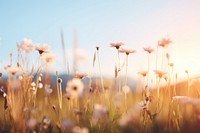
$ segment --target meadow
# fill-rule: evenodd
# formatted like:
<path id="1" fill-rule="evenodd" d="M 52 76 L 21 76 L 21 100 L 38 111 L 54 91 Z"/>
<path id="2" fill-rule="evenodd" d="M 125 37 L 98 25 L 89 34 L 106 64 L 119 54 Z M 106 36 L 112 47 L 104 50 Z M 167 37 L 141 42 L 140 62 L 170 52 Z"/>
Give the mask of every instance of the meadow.
<path id="1" fill-rule="evenodd" d="M 199 90 L 200 83 L 199 78 L 191 78 L 189 70 L 185 70 L 186 80 L 182 82 L 177 81 L 177 75 L 174 69 L 174 63 L 170 59 L 170 54 L 164 50 L 173 43 L 169 38 L 163 38 L 158 41 L 155 49 L 148 47 L 142 49 L 147 55 L 147 60 L 144 64 L 148 64 L 147 70 L 137 72 L 142 82 L 137 84 L 135 88 L 131 88 L 128 82 L 129 68 L 128 63 L 131 61 L 128 57 L 138 53 L 133 49 L 124 48 L 125 44 L 120 42 L 108 44 L 108 46 L 116 50 L 117 62 L 115 69 L 115 77 L 108 79 L 103 79 L 101 68 L 101 62 L 99 59 L 99 53 L 102 52 L 100 46 L 94 46 L 93 65 L 93 67 L 98 67 L 99 77 L 92 77 L 85 73 L 75 72 L 70 80 L 65 81 L 66 85 L 63 85 L 64 81 L 60 77 L 59 72 L 54 72 L 57 79 L 50 79 L 50 73 L 47 67 L 57 59 L 47 44 L 35 44 L 29 39 L 24 39 L 16 48 L 18 55 L 14 55 L 10 54 L 10 64 L 4 67 L 7 79 L 3 79 L 4 76 L 1 72 L 0 103 L 0 132 L 8 132 L 19 133 L 28 132 L 32 133 L 39 132 L 43 132 L 96 133 L 177 133 L 199 133 L 200 115 L 200 88 Z M 38 51 L 38 62 L 33 66 L 29 64 L 30 57 L 29 54 L 34 51 Z M 155 64 L 152 72 L 149 65 L 152 61 L 150 59 L 151 54 L 156 54 Z M 120 56 L 125 55 L 125 63 L 123 66 Z M 17 56 L 18 60 L 14 63 L 13 56 Z M 122 69 L 125 69 L 125 76 L 122 76 Z M 82 81 L 87 78 L 88 84 Z M 162 51 L 160 56 L 158 51 Z M 161 62 L 157 62 L 160 57 Z M 52 80 L 56 80 L 54 85 Z M 157 66 L 161 66 L 160 70 Z"/>

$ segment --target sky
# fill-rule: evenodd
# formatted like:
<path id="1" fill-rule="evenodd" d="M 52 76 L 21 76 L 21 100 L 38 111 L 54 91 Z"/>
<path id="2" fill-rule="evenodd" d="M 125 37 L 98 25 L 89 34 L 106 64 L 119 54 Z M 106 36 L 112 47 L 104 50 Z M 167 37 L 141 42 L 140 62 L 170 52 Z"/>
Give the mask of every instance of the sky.
<path id="1" fill-rule="evenodd" d="M 129 63 L 128 72 L 130 77 L 138 77 L 137 71 L 147 70 L 147 55 L 143 50 L 144 47 L 149 47 L 156 48 L 158 40 L 164 37 L 170 37 L 173 42 L 166 50 L 170 55 L 170 61 L 174 63 L 175 70 L 181 78 L 187 77 L 184 72 L 187 68 L 191 76 L 194 76 L 200 74 L 200 56 L 199 52 L 200 48 L 200 1 L 196 0 L 164 0 L 153 0 L 149 1 L 141 0 L 83 0 L 59 0 L 55 1 L 45 0 L 39 0 L 29 1 L 25 0 L 13 1 L 2 0 L 0 6 L 0 60 L 1 66 L 0 70 L 4 72 L 3 68 L 9 61 L 9 56 L 10 52 L 17 56 L 16 43 L 20 43 L 25 38 L 29 38 L 35 43 L 47 43 L 58 58 L 50 70 L 55 71 L 65 72 L 66 70 L 63 63 L 62 54 L 62 49 L 60 35 L 61 28 L 64 34 L 65 45 L 71 72 L 73 67 L 73 56 L 72 52 L 73 46 L 74 34 L 77 34 L 78 47 L 81 49 L 81 53 L 87 56 L 87 60 L 80 62 L 78 68 L 80 72 L 88 73 L 92 75 L 98 75 L 99 73 L 97 63 L 93 69 L 92 62 L 96 44 L 100 46 L 100 50 L 99 55 L 102 72 L 104 76 L 114 76 L 114 69 L 117 62 L 117 51 L 109 46 L 111 42 L 122 42 L 126 44 L 125 47 L 136 50 L 136 54 L 131 54 L 129 57 Z M 155 52 L 150 56 L 151 68 L 152 72 L 155 68 Z M 30 56 L 32 63 L 37 59 L 34 54 Z M 159 64 L 161 61 L 161 49 L 159 49 Z M 121 62 L 123 63 L 125 59 L 123 55 L 121 55 Z M 121 73 L 124 74 L 124 69 Z"/>

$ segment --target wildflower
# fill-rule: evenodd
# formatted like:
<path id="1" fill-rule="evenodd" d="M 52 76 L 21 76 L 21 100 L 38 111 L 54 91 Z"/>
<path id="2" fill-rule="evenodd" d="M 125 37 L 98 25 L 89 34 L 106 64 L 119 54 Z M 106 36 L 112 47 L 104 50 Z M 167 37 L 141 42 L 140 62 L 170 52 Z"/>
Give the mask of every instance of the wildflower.
<path id="1" fill-rule="evenodd" d="M 35 118 L 31 117 L 31 118 L 27 120 L 26 124 L 27 128 L 31 130 L 35 129 L 35 127 L 36 127 L 38 122 L 37 121 Z"/>
<path id="2" fill-rule="evenodd" d="M 47 125 L 50 125 L 51 121 L 52 120 L 48 117 L 46 115 L 43 119 L 43 123 Z"/>
<path id="3" fill-rule="evenodd" d="M 148 73 L 148 71 L 141 71 L 137 73 L 144 77 L 146 77 L 146 76 Z"/>
<path id="4" fill-rule="evenodd" d="M 129 86 L 126 85 L 122 87 L 122 91 L 126 94 L 130 92 L 130 90 L 131 90 Z"/>
<path id="5" fill-rule="evenodd" d="M 3 94 L 4 99 L 6 96 L 7 96 L 5 88 L 2 86 L 1 85 L 0 92 L 4 93 Z"/>
<path id="6" fill-rule="evenodd" d="M 35 87 L 36 85 L 35 81 L 34 83 L 33 81 L 31 84 L 32 87 Z"/>
<path id="7" fill-rule="evenodd" d="M 83 112 L 82 111 L 78 109 L 75 109 L 73 110 L 74 114 L 79 115 L 83 115 Z"/>
<path id="8" fill-rule="evenodd" d="M 186 96 L 175 96 L 171 99 L 173 99 L 173 101 L 178 101 L 183 104 L 186 104 L 190 102 L 191 98 Z"/>
<path id="9" fill-rule="evenodd" d="M 48 116 L 44 116 L 42 123 L 42 125 L 43 129 L 47 131 L 47 132 L 51 132 L 52 128 L 51 124 L 51 120 Z"/>
<path id="10" fill-rule="evenodd" d="M 95 104 L 94 107 L 92 121 L 94 125 L 98 124 L 96 123 L 102 121 L 105 123 L 105 121 L 108 115 L 108 110 L 106 106 L 98 104 Z"/>
<path id="11" fill-rule="evenodd" d="M 200 105 L 200 99 L 198 98 L 193 98 L 185 96 L 174 96 L 173 99 L 174 101 L 178 101 L 182 104 L 190 104 L 196 106 Z"/>
<path id="12" fill-rule="evenodd" d="M 108 115 L 108 111 L 107 107 L 99 104 L 95 104 L 94 107 L 93 113 L 93 117 L 94 119 L 98 119 L 102 117 L 104 117 Z"/>
<path id="13" fill-rule="evenodd" d="M 44 44 L 46 43 L 42 44 L 38 44 L 35 46 L 35 50 L 37 50 L 38 51 L 40 55 L 44 53 L 45 52 L 49 52 L 49 48 L 48 44 Z"/>
<path id="14" fill-rule="evenodd" d="M 168 81 L 169 77 L 166 75 L 165 75 L 162 77 L 166 80 L 164 81 Z"/>
<path id="15" fill-rule="evenodd" d="M 173 42 L 168 38 L 163 38 L 163 39 L 159 41 L 158 46 L 165 47 L 166 47 L 171 43 Z"/>
<path id="16" fill-rule="evenodd" d="M 74 78 L 82 79 L 86 77 L 87 75 L 88 74 L 76 72 Z"/>
<path id="17" fill-rule="evenodd" d="M 8 74 L 15 75 L 19 72 L 19 69 L 15 67 L 10 66 L 6 66 L 8 67 L 5 67 L 5 69 Z"/>
<path id="18" fill-rule="evenodd" d="M 59 77 L 57 82 L 60 84 L 62 83 L 62 79 L 60 78 Z"/>
<path id="19" fill-rule="evenodd" d="M 24 38 L 20 45 L 17 45 L 18 49 L 18 51 L 22 50 L 26 53 L 30 53 L 34 48 L 34 46 L 32 40 L 25 38 Z"/>
<path id="20" fill-rule="evenodd" d="M 23 76 L 21 75 L 17 78 L 22 81 L 23 80 Z"/>
<path id="21" fill-rule="evenodd" d="M 43 88 L 43 84 L 41 83 L 39 83 L 38 86 L 39 89 Z"/>
<path id="22" fill-rule="evenodd" d="M 36 83 L 34 82 L 32 82 L 31 85 L 33 93 L 34 94 L 36 94 L 37 90 L 36 87 Z"/>
<path id="23" fill-rule="evenodd" d="M 137 51 L 134 50 L 121 48 L 119 51 L 119 52 L 124 53 L 127 55 L 129 55 L 131 53 L 135 53 Z"/>
<path id="24" fill-rule="evenodd" d="M 67 129 L 72 129 L 75 125 L 73 121 L 65 119 L 66 120 L 63 120 L 61 124 L 63 128 L 69 130 Z"/>
<path id="25" fill-rule="evenodd" d="M 63 95 L 63 98 L 67 98 L 65 99 L 70 100 L 72 96 L 70 95 L 72 94 L 66 93 Z"/>
<path id="26" fill-rule="evenodd" d="M 166 74 L 167 73 L 159 70 L 154 70 L 154 72 L 159 76 L 157 77 L 162 78 L 162 76 Z"/>
<path id="27" fill-rule="evenodd" d="M 118 43 L 111 43 L 110 46 L 112 47 L 114 47 L 118 50 L 122 45 L 126 45 L 124 43 L 120 42 Z"/>
<path id="28" fill-rule="evenodd" d="M 44 90 L 45 88 L 45 93 L 48 95 L 52 93 L 53 91 L 50 85 L 46 84 L 45 85 Z"/>
<path id="29" fill-rule="evenodd" d="M 172 67 L 174 66 L 174 63 L 169 63 L 169 66 Z"/>
<path id="30" fill-rule="evenodd" d="M 154 50 L 154 49 L 150 47 L 142 48 L 145 49 L 143 50 L 149 53 L 150 55 Z"/>
<path id="31" fill-rule="evenodd" d="M 81 97 L 83 94 L 84 86 L 80 79 L 75 78 L 73 79 L 67 83 L 66 92 L 69 93 L 70 96 L 74 98 Z"/>
<path id="32" fill-rule="evenodd" d="M 42 80 L 41 76 L 39 76 L 38 79 L 39 82 L 43 81 Z"/>
<path id="33" fill-rule="evenodd" d="M 98 45 L 96 46 L 97 52 L 99 50 L 100 46 Z"/>
<path id="34" fill-rule="evenodd" d="M 72 130 L 73 133 L 89 133 L 89 132 L 88 128 L 84 127 L 75 126 Z"/>
<path id="35" fill-rule="evenodd" d="M 50 64 L 54 62 L 55 60 L 55 55 L 51 52 L 46 52 L 42 54 L 42 58 L 43 60 L 46 64 Z"/>
<path id="36" fill-rule="evenodd" d="M 188 74 L 189 73 L 188 70 L 185 70 L 185 73 Z"/>

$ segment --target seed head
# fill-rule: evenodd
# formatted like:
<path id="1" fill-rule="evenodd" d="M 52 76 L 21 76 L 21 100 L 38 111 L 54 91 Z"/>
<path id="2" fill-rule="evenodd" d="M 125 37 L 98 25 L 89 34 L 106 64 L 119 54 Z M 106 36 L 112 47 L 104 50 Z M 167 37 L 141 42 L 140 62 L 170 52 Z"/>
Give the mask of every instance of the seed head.
<path id="1" fill-rule="evenodd" d="M 58 78 L 58 83 L 61 84 L 62 83 L 62 79 L 60 78 Z"/>

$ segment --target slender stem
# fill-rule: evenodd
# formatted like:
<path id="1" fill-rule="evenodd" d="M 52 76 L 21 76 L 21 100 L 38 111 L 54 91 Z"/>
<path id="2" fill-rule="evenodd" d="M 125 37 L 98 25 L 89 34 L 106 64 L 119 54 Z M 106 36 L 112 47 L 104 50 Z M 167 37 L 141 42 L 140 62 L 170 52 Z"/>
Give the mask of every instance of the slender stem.
<path id="1" fill-rule="evenodd" d="M 62 109 L 61 105 L 60 102 L 61 104 L 60 94 L 61 96 L 60 91 L 59 86 L 60 88 L 58 81 L 58 73 L 56 71 L 56 77 L 57 75 L 56 79 L 57 91 L 59 104 L 60 109 Z"/>
<path id="2" fill-rule="evenodd" d="M 173 87 L 174 91 L 173 89 L 173 96 L 176 96 L 176 83 L 174 77 L 174 68 L 172 66 L 172 77 L 174 86 Z"/>
<path id="3" fill-rule="evenodd" d="M 119 49 L 118 52 L 118 71 L 117 69 L 118 73 L 118 81 L 119 93 L 121 90 L 121 86 L 120 73 L 121 69 L 120 71 L 121 67 L 120 69 L 120 60 Z"/>
<path id="4" fill-rule="evenodd" d="M 187 93 L 189 96 L 189 74 L 187 74 Z"/>
<path id="5" fill-rule="evenodd" d="M 148 71 L 149 73 L 150 65 L 150 54 L 148 52 Z"/>
<path id="6" fill-rule="evenodd" d="M 162 48 L 162 58 L 161 69 L 163 69 L 164 57 L 164 48 Z"/>
<path id="7" fill-rule="evenodd" d="M 62 109 L 62 88 L 61 83 L 59 83 L 59 87 L 60 95 L 60 109 Z"/>
<path id="8" fill-rule="evenodd" d="M 35 94 L 34 99 L 34 107 L 35 109 L 36 101 L 37 92 L 39 81 L 39 75 L 36 75 L 36 85 L 37 85 Z M 38 64 L 38 72 L 40 68 L 40 57 L 39 55 Z"/>
<path id="9" fill-rule="evenodd" d="M 150 70 L 150 53 L 148 53 L 148 74 Z M 149 73 L 147 76 L 147 86 L 149 83 Z"/>
<path id="10" fill-rule="evenodd" d="M 98 64 L 100 73 L 101 83 L 102 89 L 104 93 L 104 87 L 102 74 L 101 69 L 99 55 L 99 50 L 97 50 L 97 52 Z"/>
<path id="11" fill-rule="evenodd" d="M 125 112 L 127 112 L 127 93 L 126 92 L 124 93 L 125 97 Z"/>
<path id="12" fill-rule="evenodd" d="M 156 70 L 157 70 L 158 58 L 158 47 L 157 45 L 156 54 Z"/>
<path id="13" fill-rule="evenodd" d="M 128 67 L 128 54 L 126 57 L 126 74 L 125 85 L 127 85 L 127 79 Z"/>
<path id="14" fill-rule="evenodd" d="M 161 77 L 160 79 L 159 77 L 158 82 L 157 95 L 157 96 L 159 100 L 159 96 L 160 94 L 159 95 L 160 91 L 160 83 Z"/>
<path id="15" fill-rule="evenodd" d="M 161 78 L 159 76 L 158 80 L 158 84 L 157 93 L 158 100 L 157 105 L 157 112 L 159 110 L 160 102 L 160 93 L 159 95 L 160 91 L 160 82 Z"/>

